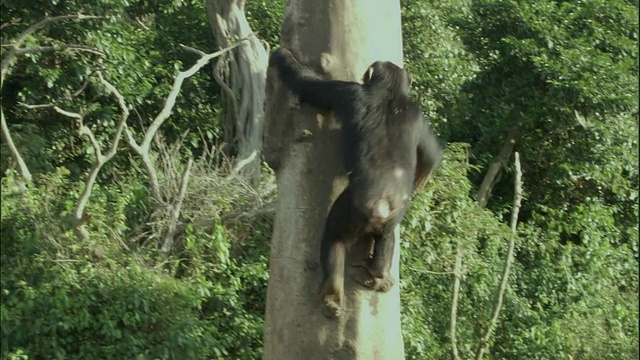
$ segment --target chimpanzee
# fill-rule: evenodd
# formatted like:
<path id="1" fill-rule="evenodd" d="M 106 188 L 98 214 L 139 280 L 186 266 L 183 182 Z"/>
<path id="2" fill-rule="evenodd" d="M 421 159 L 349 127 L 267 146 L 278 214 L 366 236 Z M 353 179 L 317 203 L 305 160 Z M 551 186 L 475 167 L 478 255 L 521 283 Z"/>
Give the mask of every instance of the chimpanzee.
<path id="1" fill-rule="evenodd" d="M 328 316 L 339 316 L 344 300 L 344 268 L 346 249 L 359 237 L 374 240 L 372 256 L 353 265 L 364 268 L 367 272 L 360 280 L 364 285 L 377 291 L 386 292 L 393 286 L 394 280 L 389 273 L 394 247 L 394 228 L 402 219 L 411 194 L 425 183 L 433 169 L 439 165 L 442 153 L 439 143 L 417 105 L 409 98 L 410 77 L 404 70 L 390 62 L 376 61 L 368 68 L 363 77 L 363 85 L 356 82 L 327 80 L 299 63 L 290 50 L 282 48 L 271 54 L 269 64 L 276 67 L 282 82 L 303 102 L 324 110 L 330 110 L 342 122 L 343 160 L 348 174 L 349 184 L 332 206 L 327 219 L 321 247 L 321 262 L 324 275 L 321 296 L 329 311 Z"/>

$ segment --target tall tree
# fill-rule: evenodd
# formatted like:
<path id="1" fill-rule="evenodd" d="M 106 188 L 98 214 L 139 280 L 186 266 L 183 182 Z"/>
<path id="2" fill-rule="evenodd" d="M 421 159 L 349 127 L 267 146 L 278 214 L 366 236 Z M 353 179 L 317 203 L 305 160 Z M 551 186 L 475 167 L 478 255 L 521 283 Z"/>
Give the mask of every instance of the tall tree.
<path id="1" fill-rule="evenodd" d="M 329 206 L 345 186 L 345 172 L 342 162 L 339 125 L 327 115 L 307 106 L 295 107 L 285 88 L 277 81 L 274 69 L 268 71 L 264 153 L 265 159 L 275 171 L 279 191 L 271 250 L 264 344 L 264 359 L 400 359 L 404 357 L 400 320 L 399 286 L 395 285 L 389 293 L 381 294 L 362 288 L 352 280 L 356 272 L 347 265 L 345 278 L 346 308 L 344 315 L 337 319 L 324 318 L 318 296 L 321 274 L 319 263 L 321 238 Z M 400 5 L 398 1 L 379 2 L 372 6 L 370 1 L 290 0 L 286 5 L 280 43 L 297 54 L 301 62 L 321 71 L 334 79 L 358 81 L 370 64 L 377 60 L 388 60 L 402 65 L 402 42 L 400 20 Z M 391 275 L 398 278 L 398 244 L 397 240 Z M 347 256 L 347 264 L 356 260 Z M 400 237 L 397 228 L 394 237 Z"/>

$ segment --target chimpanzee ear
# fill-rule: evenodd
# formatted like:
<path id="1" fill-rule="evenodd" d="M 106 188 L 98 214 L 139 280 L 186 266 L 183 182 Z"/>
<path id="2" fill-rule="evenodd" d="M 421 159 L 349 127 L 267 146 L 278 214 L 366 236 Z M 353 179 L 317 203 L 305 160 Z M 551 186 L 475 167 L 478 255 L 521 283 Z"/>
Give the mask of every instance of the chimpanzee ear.
<path id="1" fill-rule="evenodd" d="M 407 80 L 408 82 L 407 87 L 411 87 L 412 83 L 413 83 L 413 79 L 412 75 L 408 72 L 406 72 L 407 76 Z"/>
<path id="2" fill-rule="evenodd" d="M 372 79 L 374 71 L 373 66 L 370 66 L 366 71 L 363 76 L 363 83 L 368 84 Z"/>

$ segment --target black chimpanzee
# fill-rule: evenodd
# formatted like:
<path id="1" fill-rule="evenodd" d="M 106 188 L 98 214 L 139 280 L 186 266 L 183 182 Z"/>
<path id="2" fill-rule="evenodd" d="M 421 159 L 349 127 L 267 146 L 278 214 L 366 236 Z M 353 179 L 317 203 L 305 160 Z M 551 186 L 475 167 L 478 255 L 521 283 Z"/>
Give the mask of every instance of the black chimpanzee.
<path id="1" fill-rule="evenodd" d="M 346 248 L 360 237 L 374 240 L 372 256 L 353 265 L 365 268 L 367 273 L 360 281 L 366 286 L 382 292 L 388 291 L 395 282 L 389 273 L 394 247 L 393 229 L 402 219 L 411 194 L 425 183 L 433 169 L 439 165 L 442 153 L 439 143 L 417 105 L 409 98 L 410 77 L 404 70 L 390 62 L 377 61 L 368 68 L 363 77 L 363 85 L 355 82 L 326 80 L 297 61 L 290 50 L 282 48 L 271 54 L 269 64 L 277 68 L 282 82 L 299 97 L 300 101 L 325 110 L 331 110 L 343 124 L 344 164 L 348 172 L 349 184 L 333 205 L 329 213 L 324 232 L 321 248 L 321 262 L 324 275 L 321 295 L 332 317 L 339 315 L 344 299 L 344 268 Z"/>

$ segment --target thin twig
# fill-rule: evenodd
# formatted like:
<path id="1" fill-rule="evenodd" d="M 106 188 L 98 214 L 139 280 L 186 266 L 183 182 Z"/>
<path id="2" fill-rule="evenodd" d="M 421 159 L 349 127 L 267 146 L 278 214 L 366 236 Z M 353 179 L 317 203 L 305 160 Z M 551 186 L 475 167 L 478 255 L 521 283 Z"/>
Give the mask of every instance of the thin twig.
<path id="1" fill-rule="evenodd" d="M 522 174 L 518 151 L 514 153 L 515 157 L 516 176 L 514 188 L 514 204 L 511 217 L 511 235 L 509 243 L 507 255 L 493 307 L 491 318 L 487 328 L 478 346 L 475 359 L 481 359 L 487 347 L 491 335 L 497 323 L 499 312 L 503 302 L 503 298 L 510 270 L 514 255 L 515 239 L 517 235 L 516 227 L 517 229 L 518 216 L 521 204 L 522 195 L 522 183 L 521 178 Z"/>

